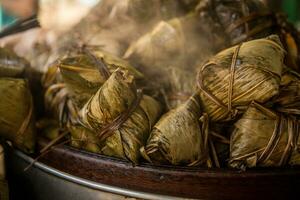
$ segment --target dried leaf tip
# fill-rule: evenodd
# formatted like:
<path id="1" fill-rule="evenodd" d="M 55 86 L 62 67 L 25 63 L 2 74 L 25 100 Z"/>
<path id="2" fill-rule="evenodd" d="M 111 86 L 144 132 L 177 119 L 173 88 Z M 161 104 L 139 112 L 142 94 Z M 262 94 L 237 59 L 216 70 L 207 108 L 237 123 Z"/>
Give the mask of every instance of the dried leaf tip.
<path id="1" fill-rule="evenodd" d="M 115 75 L 117 79 L 123 80 L 127 83 L 129 83 L 129 84 L 134 82 L 134 77 L 128 70 L 124 70 L 119 68 L 115 71 Z"/>

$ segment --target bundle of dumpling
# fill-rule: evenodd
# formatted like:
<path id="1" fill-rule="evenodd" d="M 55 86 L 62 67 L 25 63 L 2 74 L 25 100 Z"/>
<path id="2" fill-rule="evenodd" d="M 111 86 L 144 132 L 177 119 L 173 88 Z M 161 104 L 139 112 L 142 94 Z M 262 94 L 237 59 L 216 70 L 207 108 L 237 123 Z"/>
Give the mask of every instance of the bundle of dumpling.
<path id="1" fill-rule="evenodd" d="M 281 14 L 274 13 L 265 6 L 262 1 L 258 0 L 237 1 L 235 0 L 204 0 L 198 5 L 199 21 L 202 23 L 207 25 L 207 32 L 220 33 L 216 38 L 226 38 L 224 41 L 224 45 L 228 47 L 234 45 L 250 40 L 266 37 L 271 34 L 278 34 L 282 42 L 288 53 L 286 60 L 289 67 L 299 70 L 299 53 L 300 37 L 298 30 L 291 24 L 287 21 L 286 17 Z"/>
<path id="2" fill-rule="evenodd" d="M 156 25 L 152 31 L 146 34 L 132 44 L 127 50 L 124 57 L 137 66 L 139 70 L 152 79 L 157 84 L 157 88 L 164 90 L 166 94 L 166 103 L 170 105 L 171 108 L 184 102 L 193 94 L 195 88 L 193 83 L 195 79 L 194 72 L 194 67 L 196 63 L 205 61 L 213 52 L 213 47 L 205 37 L 200 33 L 202 32 L 198 22 L 198 18 L 195 13 L 191 13 L 185 16 L 167 21 L 162 21 Z"/>
<path id="3" fill-rule="evenodd" d="M 238 168 L 242 169 L 254 167 L 280 167 L 288 165 L 300 165 L 300 153 L 299 151 L 300 139 L 299 135 L 300 131 L 300 122 L 297 118 L 280 114 L 266 108 L 257 103 L 253 102 L 249 107 L 240 120 L 236 122 L 234 130 L 231 137 L 229 167 Z"/>
<path id="4" fill-rule="evenodd" d="M 142 156 L 148 161 L 152 163 L 161 164 L 184 165 L 192 166 L 199 165 L 204 165 L 211 166 L 211 161 L 208 155 L 208 118 L 206 114 L 202 116 L 198 96 L 194 95 L 185 103 L 170 111 L 161 117 L 161 118 L 155 125 L 149 137 L 146 145 L 141 148 Z"/>
<path id="5" fill-rule="evenodd" d="M 52 116 L 60 122 L 57 126 L 44 127 L 51 131 L 45 134 L 58 135 L 57 131 L 68 131 L 71 137 L 71 141 L 70 145 L 79 148 L 94 152 L 100 152 L 97 143 L 98 138 L 92 132 L 78 124 L 78 112 L 84 105 L 98 90 L 110 76 L 112 72 L 118 68 L 129 71 L 135 78 L 136 82 L 141 82 L 143 79 L 143 75 L 134 68 L 127 62 L 106 52 L 96 49 L 83 48 L 80 54 L 76 54 L 65 58 L 56 62 L 53 66 L 49 68 L 47 75 L 44 79 L 45 85 L 48 85 L 45 95 L 46 99 L 46 105 Z M 52 81 L 52 84 L 48 84 Z"/>
<path id="6" fill-rule="evenodd" d="M 46 105 L 55 105 L 54 100 L 58 100 L 58 104 L 60 99 L 65 96 L 72 100 L 72 102 L 79 110 L 88 101 L 90 97 L 96 93 L 97 91 L 110 75 L 112 71 L 120 67 L 129 70 L 139 80 L 143 78 L 143 75 L 136 70 L 127 62 L 108 53 L 98 50 L 83 49 L 81 53 L 66 57 L 62 59 L 59 59 L 50 66 L 43 79 L 43 84 L 46 89 Z"/>
<path id="7" fill-rule="evenodd" d="M 118 69 L 111 74 L 111 75 L 108 79 L 97 92 L 84 106 L 80 112 L 81 122 L 84 126 L 94 133 L 99 140 L 99 144 L 102 154 L 129 160 L 134 163 L 138 162 L 140 156 L 139 149 L 145 144 L 153 125 L 154 125 L 161 113 L 161 108 L 159 103 L 149 96 L 142 94 L 140 90 L 137 89 L 134 76 L 127 70 Z"/>
<path id="8" fill-rule="evenodd" d="M 35 132 L 34 109 L 33 102 L 30 90 L 27 81 L 22 79 L 12 78 L 0 78 L 0 92 L 1 96 L 0 101 L 0 136 L 8 140 L 12 141 L 13 145 L 23 151 L 27 153 L 32 153 L 34 149 L 35 143 Z"/>
<path id="9" fill-rule="evenodd" d="M 283 66 L 283 63 L 285 52 L 279 40 L 278 36 L 273 35 L 267 38 L 249 41 L 225 50 L 219 53 L 202 66 L 199 71 L 197 80 L 202 107 L 209 116 L 212 121 L 226 121 L 234 119 L 238 115 L 243 112 L 252 101 L 256 101 L 263 104 L 279 93 L 279 88 Z"/>

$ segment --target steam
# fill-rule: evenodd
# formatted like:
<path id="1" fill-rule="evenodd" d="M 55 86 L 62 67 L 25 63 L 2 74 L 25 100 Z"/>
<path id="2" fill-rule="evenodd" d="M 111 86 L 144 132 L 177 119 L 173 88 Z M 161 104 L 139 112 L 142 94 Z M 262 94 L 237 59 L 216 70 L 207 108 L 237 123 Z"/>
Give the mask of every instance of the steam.
<path id="1" fill-rule="evenodd" d="M 195 74 L 199 65 L 204 62 L 215 53 L 215 43 L 219 40 L 214 40 L 213 35 L 207 27 L 205 19 L 201 20 L 199 13 L 195 8 L 200 0 L 102 0 L 78 25 L 62 38 L 58 44 L 58 48 L 54 52 L 55 57 L 60 57 L 70 50 L 70 47 L 83 44 L 89 46 L 98 46 L 103 50 L 116 56 L 125 58 L 147 77 L 149 83 L 145 86 L 150 90 L 149 95 L 161 97 L 156 91 L 161 91 L 164 95 L 165 101 L 169 108 L 177 106 L 187 100 L 190 95 L 195 91 Z M 78 49 L 71 48 L 71 52 Z"/>

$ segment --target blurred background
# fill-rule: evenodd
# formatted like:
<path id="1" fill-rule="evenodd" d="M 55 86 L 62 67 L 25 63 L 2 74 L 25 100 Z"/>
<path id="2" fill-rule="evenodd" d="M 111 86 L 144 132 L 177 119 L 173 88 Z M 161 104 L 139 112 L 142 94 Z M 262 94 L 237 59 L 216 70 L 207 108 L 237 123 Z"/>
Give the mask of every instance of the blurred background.
<path id="1" fill-rule="evenodd" d="M 281 11 L 285 12 L 288 16 L 289 21 L 294 23 L 299 29 L 300 25 L 300 1 L 298 0 L 261 0 L 264 2 L 271 8 L 275 11 Z"/>
<path id="2" fill-rule="evenodd" d="M 70 28 L 79 21 L 82 17 L 86 15 L 89 10 L 96 4 L 101 0 L 0 0 L 0 29 L 12 23 L 17 19 L 21 19 L 30 16 L 35 13 L 39 13 L 39 18 L 42 24 L 43 28 L 55 30 L 59 31 L 64 31 Z M 297 25 L 299 28 L 300 14 L 300 0 L 261 0 L 270 6 L 274 11 L 284 11 L 288 16 L 290 21 Z"/>
<path id="3" fill-rule="evenodd" d="M 67 29 L 78 22 L 82 17 L 86 15 L 90 8 L 99 2 L 99 0 L 0 0 L 1 9 L 0 26 L 2 28 L 12 23 L 17 19 L 23 19 L 29 17 L 35 13 L 39 13 L 39 18 L 44 28 L 50 29 L 57 29 L 60 31 Z"/>
<path id="4" fill-rule="evenodd" d="M 12 47 L 18 55 L 23 56 L 36 44 L 46 44 L 52 47 L 59 36 L 71 29 L 75 25 L 85 16 L 87 15 L 91 8 L 102 0 L 0 0 L 0 30 L 8 26 L 13 23 L 18 19 L 25 19 L 34 14 L 37 14 L 42 28 L 38 28 L 27 31 L 21 34 L 17 34 L 0 39 L 0 46 Z M 280 12 L 282 11 L 286 13 L 290 22 L 294 23 L 300 29 L 300 0 L 261 0 L 271 8 L 275 12 Z"/>
<path id="5" fill-rule="evenodd" d="M 14 22 L 16 19 L 25 18 L 39 11 L 39 17 L 42 24 L 43 28 L 56 30 L 59 31 L 64 31 L 70 28 L 79 21 L 82 17 L 86 15 L 90 8 L 96 4 L 101 0 L 0 0 L 1 9 L 0 10 L 0 29 Z M 290 21 L 297 25 L 297 27 L 300 27 L 300 0 L 261 0 L 270 6 L 274 11 L 284 11 L 288 16 Z"/>
<path id="6" fill-rule="evenodd" d="M 49 46 L 55 43 L 56 39 L 61 35 L 70 29 L 80 21 L 83 17 L 87 15 L 91 8 L 97 4 L 101 0 L 0 0 L 0 31 L 17 21 L 20 20 L 25 19 L 35 14 L 38 14 L 38 19 L 41 25 L 41 28 L 37 28 L 26 31 L 19 34 L 15 34 L 7 37 L 1 38 L 0 42 L 0 46 L 4 46 L 13 49 L 18 55 L 23 56 L 36 44 L 45 44 Z"/>

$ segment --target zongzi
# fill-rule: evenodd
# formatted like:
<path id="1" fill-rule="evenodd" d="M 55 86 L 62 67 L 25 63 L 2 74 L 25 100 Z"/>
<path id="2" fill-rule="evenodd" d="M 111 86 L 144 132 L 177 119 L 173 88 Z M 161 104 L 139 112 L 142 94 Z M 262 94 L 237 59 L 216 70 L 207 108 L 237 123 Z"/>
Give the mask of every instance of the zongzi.
<path id="1" fill-rule="evenodd" d="M 22 79 L 8 78 L 0 78 L 0 92 L 1 96 L 0 101 L 0 135 L 7 140 L 11 140 L 14 146 L 27 153 L 32 153 L 34 149 L 36 137 L 35 136 L 34 111 L 32 98 L 27 81 Z"/>
<path id="2" fill-rule="evenodd" d="M 101 148 L 101 153 L 111 156 L 126 159 L 136 163 L 138 162 L 140 155 L 139 151 L 140 147 L 144 145 L 147 139 L 152 127 L 160 115 L 161 109 L 159 103 L 149 96 L 143 95 L 136 89 L 134 76 L 127 71 L 119 69 L 113 73 L 97 92 L 85 105 L 80 112 L 81 120 L 82 124 L 87 128 L 95 132 L 99 140 Z"/>
<path id="3" fill-rule="evenodd" d="M 281 75 L 282 71 L 285 52 L 277 36 L 274 35 L 267 38 L 250 41 L 234 47 L 224 50 L 209 60 L 206 64 L 202 66 L 198 74 L 198 85 L 200 92 L 201 101 L 203 109 L 209 116 L 212 121 L 226 121 L 234 119 L 236 115 L 242 112 L 254 100 L 260 103 L 264 103 L 274 96 L 278 94 Z"/>
<path id="4" fill-rule="evenodd" d="M 257 103 L 253 102 L 249 107 L 240 120 L 235 124 L 235 128 L 231 136 L 230 151 L 230 156 L 229 167 L 244 169 L 247 167 L 279 167 L 289 165 L 300 165 L 300 154 L 299 149 L 300 139 L 299 135 L 300 121 L 292 116 L 285 116 L 274 112 L 262 106 Z"/>
<path id="5" fill-rule="evenodd" d="M 192 96 L 187 102 L 163 115 L 161 119 L 155 125 L 145 146 L 140 149 L 142 156 L 147 160 L 152 163 L 179 165 L 187 165 L 192 166 L 202 164 L 207 164 L 208 158 L 208 117 L 204 115 L 201 123 L 200 121 L 201 115 L 199 101 L 197 96 Z"/>

